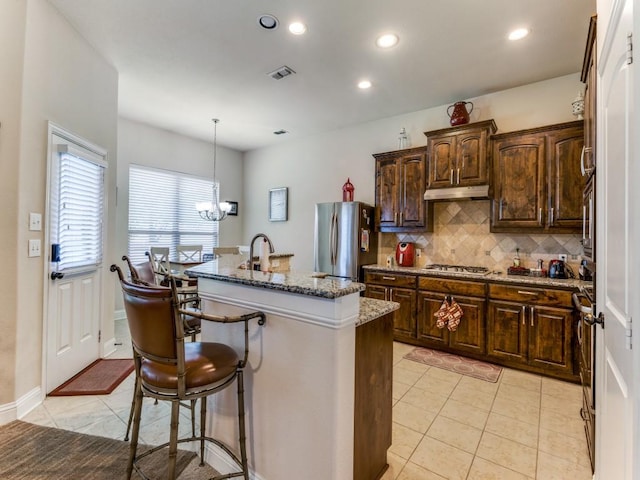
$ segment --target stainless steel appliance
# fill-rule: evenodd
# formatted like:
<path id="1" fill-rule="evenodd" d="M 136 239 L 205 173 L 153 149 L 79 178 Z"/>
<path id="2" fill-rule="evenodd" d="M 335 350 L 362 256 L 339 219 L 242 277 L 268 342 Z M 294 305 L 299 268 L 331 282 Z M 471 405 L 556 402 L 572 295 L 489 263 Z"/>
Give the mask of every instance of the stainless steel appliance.
<path id="1" fill-rule="evenodd" d="M 362 266 L 377 263 L 377 235 L 374 230 L 374 207 L 360 202 L 332 202 L 316 204 L 315 219 L 314 265 L 315 271 L 327 273 L 333 276 L 347 278 L 357 281 L 363 281 Z"/>
<path id="2" fill-rule="evenodd" d="M 584 286 L 579 294 L 573 293 L 573 299 L 574 305 L 579 313 L 579 319 L 577 325 L 577 337 L 579 348 L 579 371 L 583 392 L 583 406 L 580 412 L 584 422 L 584 426 L 591 463 L 592 470 L 594 470 L 595 450 L 595 414 L 596 410 L 595 393 L 595 337 L 596 333 L 594 315 L 595 306 L 592 286 Z"/>
<path id="3" fill-rule="evenodd" d="M 457 274 L 463 274 L 473 276 L 486 276 L 492 272 L 487 267 L 477 266 L 472 266 L 449 264 L 429 264 L 424 267 L 425 270 L 435 270 L 443 272 L 451 272 Z"/>
<path id="4" fill-rule="evenodd" d="M 549 264 L 549 268 L 548 272 L 549 278 L 564 279 L 568 278 L 567 269 L 565 262 L 561 260 L 553 259 L 555 260 L 550 260 Z"/>

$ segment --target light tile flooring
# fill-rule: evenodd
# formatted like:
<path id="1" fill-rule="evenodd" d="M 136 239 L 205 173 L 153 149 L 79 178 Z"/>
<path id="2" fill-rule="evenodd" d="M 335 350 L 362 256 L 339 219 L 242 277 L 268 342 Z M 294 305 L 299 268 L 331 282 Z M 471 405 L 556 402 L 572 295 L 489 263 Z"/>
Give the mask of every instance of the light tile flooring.
<path id="1" fill-rule="evenodd" d="M 580 413 L 581 399 L 579 386 L 505 368 L 497 383 L 490 383 L 407 360 L 402 357 L 415 347 L 394 343 L 393 420 L 393 443 L 388 455 L 390 467 L 382 480 L 428 480 L 435 479 L 500 480 L 523 479 L 550 480 L 587 480 L 592 479 Z M 123 440 L 131 404 L 133 379 L 130 375 L 112 394 L 103 396 L 47 397 L 41 405 L 22 419 L 28 422 Z M 145 399 L 140 437 L 141 443 L 156 444 L 164 442 L 168 437 L 169 406 L 164 402 L 154 405 L 152 399 Z M 126 322 L 116 322 L 116 338 L 123 344 L 112 358 L 131 357 Z M 181 434 L 186 434 L 190 428 L 189 411 L 181 409 Z"/>
<path id="2" fill-rule="evenodd" d="M 450 479 L 485 480 L 494 479 L 587 480 L 592 478 L 582 421 L 579 413 L 581 405 L 581 386 L 510 369 L 504 369 L 497 383 L 491 383 L 414 362 L 402 357 L 415 347 L 394 343 L 393 418 L 393 443 L 388 455 L 390 468 L 383 480 L 417 480 Z"/>

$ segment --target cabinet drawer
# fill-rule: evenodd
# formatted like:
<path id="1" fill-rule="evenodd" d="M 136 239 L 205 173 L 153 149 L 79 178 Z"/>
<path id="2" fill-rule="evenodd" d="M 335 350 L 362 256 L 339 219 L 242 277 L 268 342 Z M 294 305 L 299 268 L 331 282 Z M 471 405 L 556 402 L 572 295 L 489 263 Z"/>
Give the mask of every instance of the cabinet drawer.
<path id="1" fill-rule="evenodd" d="M 368 283 L 397 287 L 402 287 L 415 288 L 416 284 L 416 276 L 412 275 L 397 274 L 393 272 L 383 273 L 379 273 L 365 272 L 365 278 L 364 276 L 365 283 L 370 284 Z"/>
<path id="2" fill-rule="evenodd" d="M 570 291 L 540 288 L 532 288 L 528 286 L 511 286 L 495 284 L 489 284 L 489 294 L 490 298 L 525 303 L 535 303 L 548 306 L 554 306 L 572 308 L 572 292 Z"/>
<path id="3" fill-rule="evenodd" d="M 418 287 L 422 290 L 426 290 L 436 292 L 440 292 L 448 294 L 462 295 L 484 297 L 486 293 L 486 283 L 480 282 L 475 282 L 456 280 L 446 278 L 422 277 L 418 277 Z"/>

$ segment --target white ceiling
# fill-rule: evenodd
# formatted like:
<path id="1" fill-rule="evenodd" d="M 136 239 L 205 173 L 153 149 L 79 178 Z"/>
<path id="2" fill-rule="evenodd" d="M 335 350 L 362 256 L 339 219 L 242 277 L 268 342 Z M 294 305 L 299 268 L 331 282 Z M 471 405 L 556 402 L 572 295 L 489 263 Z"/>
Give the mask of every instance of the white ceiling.
<path id="1" fill-rule="evenodd" d="M 269 0 L 49 0 L 119 72 L 119 111 L 122 116 L 186 135 L 211 141 L 213 136 L 212 117 L 220 118 L 218 144 L 244 151 L 311 134 L 450 103 L 525 84 L 580 71 L 590 15 L 595 14 L 595 0 Z M 401 43 L 386 52 L 374 46 L 376 36 L 389 30 L 399 35 Z M 280 27 L 270 32 L 259 27 L 256 19 L 267 12 L 280 19 Z M 507 32 L 521 25 L 531 29 L 531 35 L 518 42 L 506 41 Z M 287 24 L 297 18 L 308 24 L 308 32 L 300 37 L 288 33 Z M 276 82 L 266 74 L 286 64 L 297 73 Z M 365 76 L 374 83 L 369 91 L 358 90 L 356 83 Z M 278 136 L 272 133 L 282 128 L 290 133 Z"/>

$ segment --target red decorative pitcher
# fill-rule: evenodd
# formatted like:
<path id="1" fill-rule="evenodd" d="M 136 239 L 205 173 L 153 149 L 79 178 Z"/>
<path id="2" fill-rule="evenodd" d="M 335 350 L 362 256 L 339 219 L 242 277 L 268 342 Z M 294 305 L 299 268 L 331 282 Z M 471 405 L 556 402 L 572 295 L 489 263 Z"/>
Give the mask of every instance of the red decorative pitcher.
<path id="1" fill-rule="evenodd" d="M 460 101 L 448 107 L 447 112 L 450 118 L 450 122 L 451 126 L 461 125 L 465 124 L 469 122 L 469 116 L 473 109 L 473 102 L 468 102 Z M 466 106 L 467 104 L 471 105 L 471 109 L 468 112 Z M 450 109 L 454 109 L 452 113 L 450 113 Z"/>
<path id="2" fill-rule="evenodd" d="M 342 188 L 343 194 L 343 201 L 346 202 L 350 202 L 354 200 L 354 191 L 355 189 L 353 185 L 348 178 Z"/>

